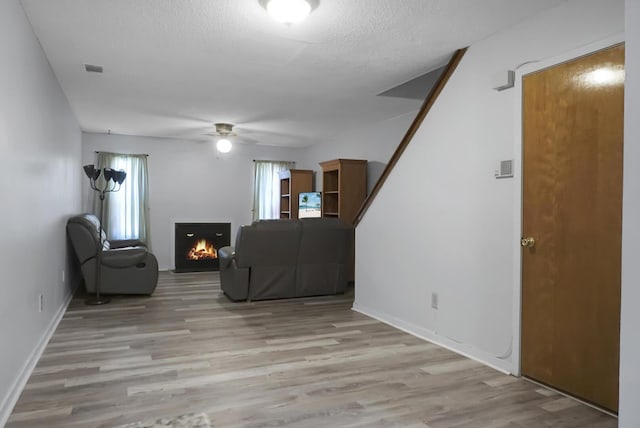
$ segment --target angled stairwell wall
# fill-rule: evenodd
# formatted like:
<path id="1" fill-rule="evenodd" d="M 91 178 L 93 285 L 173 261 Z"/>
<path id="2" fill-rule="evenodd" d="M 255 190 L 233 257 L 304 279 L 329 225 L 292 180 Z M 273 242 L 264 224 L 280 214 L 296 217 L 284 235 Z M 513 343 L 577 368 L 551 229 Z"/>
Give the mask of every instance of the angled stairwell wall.
<path id="1" fill-rule="evenodd" d="M 456 51 L 452 56 L 447 65 L 437 70 L 440 74 L 427 95 L 421 107 L 398 146 L 385 166 L 380 176 L 376 181 L 372 189 L 368 193 L 367 197 L 356 214 L 354 224 L 357 226 L 375 198 L 398 161 L 420 127 L 423 121 L 436 101 L 438 97 L 457 67 L 466 52 L 467 48 L 463 48 Z"/>
<path id="2" fill-rule="evenodd" d="M 519 182 L 517 164 L 515 179 L 495 180 L 494 173 L 501 160 L 514 158 L 517 136 L 515 124 L 519 110 L 514 89 L 498 92 L 491 89 L 491 77 L 497 72 L 515 68 L 521 63 L 553 57 L 624 32 L 624 1 L 571 0 L 470 46 L 444 89 L 372 201 L 356 228 L 356 294 L 354 309 L 441 344 L 507 372 L 516 368 L 512 356 L 515 309 L 514 295 L 516 272 L 516 213 L 519 202 L 514 195 Z M 432 308 L 432 292 L 438 295 L 438 309 Z"/>

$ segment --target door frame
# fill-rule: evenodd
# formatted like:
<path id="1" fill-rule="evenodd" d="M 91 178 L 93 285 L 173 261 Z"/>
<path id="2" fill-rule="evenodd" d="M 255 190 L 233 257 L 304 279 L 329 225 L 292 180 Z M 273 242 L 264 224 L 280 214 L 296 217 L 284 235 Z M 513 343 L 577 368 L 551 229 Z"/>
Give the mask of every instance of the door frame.
<path id="1" fill-rule="evenodd" d="M 513 251 L 515 263 L 514 262 L 513 323 L 512 374 L 521 377 L 521 333 L 522 311 L 522 250 L 519 237 L 523 236 L 523 178 L 522 174 L 523 166 L 523 84 L 522 84 L 524 76 L 537 71 L 557 65 L 624 42 L 624 33 L 616 35 L 600 40 L 546 59 L 525 63 L 515 71 L 515 79 L 514 83 L 515 97 L 514 146 L 513 150 L 514 156 L 513 162 L 514 184 L 514 234 Z"/>

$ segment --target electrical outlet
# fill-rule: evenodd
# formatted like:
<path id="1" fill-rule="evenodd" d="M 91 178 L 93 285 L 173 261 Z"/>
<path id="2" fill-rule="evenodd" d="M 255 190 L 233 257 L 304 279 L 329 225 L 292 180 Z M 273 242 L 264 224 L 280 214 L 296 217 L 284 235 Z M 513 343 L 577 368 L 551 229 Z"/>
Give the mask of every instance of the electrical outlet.
<path id="1" fill-rule="evenodd" d="M 434 309 L 438 309 L 439 297 L 437 293 L 433 292 L 432 291 L 431 298 L 431 307 Z"/>
<path id="2" fill-rule="evenodd" d="M 44 298 L 43 294 L 39 294 L 38 301 L 38 310 L 39 312 L 43 312 L 44 306 Z"/>

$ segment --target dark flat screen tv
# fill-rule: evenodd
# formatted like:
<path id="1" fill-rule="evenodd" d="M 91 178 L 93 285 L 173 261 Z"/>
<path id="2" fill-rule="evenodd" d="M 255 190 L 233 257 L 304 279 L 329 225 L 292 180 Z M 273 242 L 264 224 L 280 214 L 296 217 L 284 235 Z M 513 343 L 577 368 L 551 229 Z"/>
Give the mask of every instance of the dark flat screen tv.
<path id="1" fill-rule="evenodd" d="M 321 217 L 321 192 L 302 192 L 299 194 L 298 209 L 298 218 L 304 218 Z"/>

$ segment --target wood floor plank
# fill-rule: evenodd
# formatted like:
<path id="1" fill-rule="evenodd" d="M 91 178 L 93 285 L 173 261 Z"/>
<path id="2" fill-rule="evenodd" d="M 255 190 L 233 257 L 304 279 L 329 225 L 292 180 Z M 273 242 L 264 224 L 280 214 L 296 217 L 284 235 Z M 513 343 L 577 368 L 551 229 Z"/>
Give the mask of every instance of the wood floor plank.
<path id="1" fill-rule="evenodd" d="M 114 296 L 110 304 L 99 308 L 84 306 L 82 293 L 75 297 L 32 374 L 10 418 L 6 428 L 31 427 L 108 427 L 194 412 L 205 412 L 216 427 L 240 428 L 279 427 L 391 427 L 414 428 L 591 427 L 616 428 L 617 419 L 525 380 L 502 374 L 490 368 L 352 311 L 353 292 L 338 296 L 239 303 L 230 302 L 221 292 L 218 273 L 195 273 L 177 274 L 161 271 L 158 288 L 152 297 Z"/>

